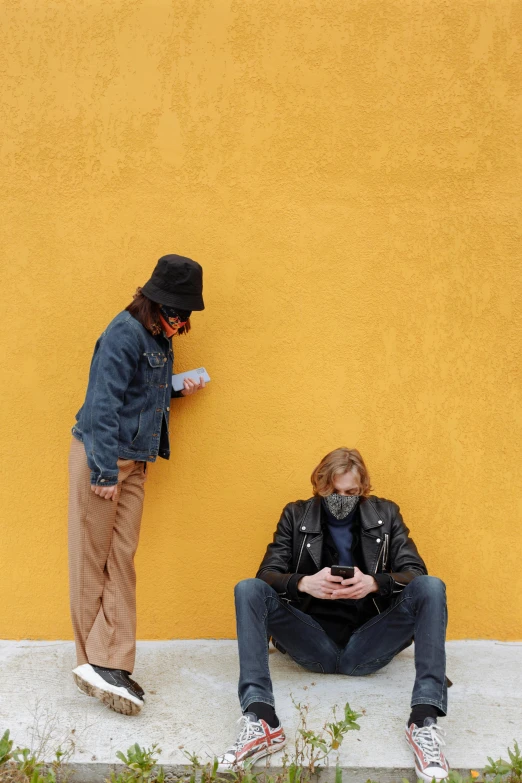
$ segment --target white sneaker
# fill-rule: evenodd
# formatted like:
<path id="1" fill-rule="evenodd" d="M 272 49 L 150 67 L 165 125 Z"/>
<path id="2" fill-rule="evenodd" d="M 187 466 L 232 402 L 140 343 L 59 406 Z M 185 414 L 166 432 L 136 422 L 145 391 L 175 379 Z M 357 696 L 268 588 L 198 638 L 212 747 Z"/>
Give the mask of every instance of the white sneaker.
<path id="1" fill-rule="evenodd" d="M 222 756 L 218 757 L 218 772 L 228 772 L 242 767 L 247 760 L 255 761 L 262 757 L 280 751 L 286 744 L 286 738 L 281 724 L 276 728 L 271 728 L 264 720 L 260 720 L 252 713 L 247 713 L 238 720 L 239 730 L 237 740 Z"/>
<path id="2" fill-rule="evenodd" d="M 103 670 L 103 676 L 99 673 L 89 664 L 83 664 L 73 669 L 73 676 L 79 690 L 88 695 L 97 698 L 108 707 L 119 713 L 127 715 L 135 715 L 139 713 L 144 703 L 142 692 L 138 691 L 127 673 L 119 670 Z"/>
<path id="3" fill-rule="evenodd" d="M 449 776 L 449 765 L 441 749 L 445 744 L 443 737 L 445 733 L 432 717 L 425 718 L 423 726 L 419 727 L 414 723 L 406 728 L 406 740 L 414 752 L 415 764 L 415 770 L 419 778 L 428 781 L 434 780 L 438 781 L 443 780 Z"/>

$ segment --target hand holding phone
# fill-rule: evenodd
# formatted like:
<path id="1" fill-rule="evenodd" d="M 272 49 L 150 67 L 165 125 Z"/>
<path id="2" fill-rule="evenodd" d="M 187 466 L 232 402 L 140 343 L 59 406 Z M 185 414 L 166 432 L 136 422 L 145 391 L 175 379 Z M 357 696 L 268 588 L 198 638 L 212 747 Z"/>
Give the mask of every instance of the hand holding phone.
<path id="1" fill-rule="evenodd" d="M 355 576 L 354 566 L 331 565 L 331 575 L 334 576 L 342 577 L 342 579 L 351 579 Z"/>
<path id="2" fill-rule="evenodd" d="M 172 387 L 174 391 L 181 391 L 185 388 L 184 383 L 185 379 L 190 379 L 197 384 L 200 384 L 201 377 L 206 384 L 211 381 L 210 377 L 204 367 L 201 367 L 197 369 L 172 375 Z"/>

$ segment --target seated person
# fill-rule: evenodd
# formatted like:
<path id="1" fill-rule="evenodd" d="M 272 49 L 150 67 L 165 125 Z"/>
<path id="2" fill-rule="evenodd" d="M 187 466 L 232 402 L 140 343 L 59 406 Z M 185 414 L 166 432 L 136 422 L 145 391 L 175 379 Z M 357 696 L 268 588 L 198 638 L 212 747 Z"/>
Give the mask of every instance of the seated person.
<path id="1" fill-rule="evenodd" d="M 415 679 L 405 737 L 413 752 L 417 777 L 428 781 L 447 778 L 449 768 L 440 746 L 444 744 L 437 718 L 447 713 L 447 681 L 445 675 L 445 635 L 447 620 L 445 585 L 440 579 L 427 575 L 427 569 L 410 536 L 396 503 L 371 495 L 370 476 L 359 451 L 340 447 L 324 457 L 311 476 L 314 497 L 287 504 L 255 578 L 243 580 L 235 588 L 238 645 L 240 662 L 239 701 L 243 713 L 237 742 L 219 758 L 219 772 L 240 768 L 247 759 L 256 760 L 281 749 L 287 741 L 277 716 L 268 662 L 268 639 L 308 671 L 358 676 L 370 674 L 384 667 L 415 638 Z M 354 578 L 343 578 L 330 573 L 333 565 L 354 566 Z"/>

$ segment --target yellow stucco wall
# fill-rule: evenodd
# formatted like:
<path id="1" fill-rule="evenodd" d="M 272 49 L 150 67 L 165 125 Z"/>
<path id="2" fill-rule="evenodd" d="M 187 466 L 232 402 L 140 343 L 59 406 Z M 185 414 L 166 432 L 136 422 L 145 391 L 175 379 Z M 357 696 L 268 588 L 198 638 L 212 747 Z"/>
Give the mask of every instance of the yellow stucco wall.
<path id="1" fill-rule="evenodd" d="M 518 0 L 321 0 L 188 0 L 45 1 L 7 0 L 1 4 L 0 61 L 2 104 L 0 175 L 2 278 L 2 352 L 0 637 L 69 638 L 66 541 L 67 456 L 73 415 L 82 402 L 92 350 L 99 333 L 149 275 L 157 258 L 168 251 L 188 254 L 204 264 L 207 310 L 195 316 L 190 337 L 178 339 L 177 370 L 205 364 L 214 379 L 204 395 L 176 402 L 172 425 L 173 459 L 151 467 L 137 564 L 140 638 L 234 636 L 232 588 L 236 580 L 253 574 L 285 502 L 310 495 L 308 475 L 321 456 L 338 445 L 358 446 L 369 463 L 376 494 L 397 500 L 432 573 L 446 579 L 450 605 L 449 637 L 522 639 L 519 323 L 516 296 L 520 282 L 522 73 L 522 3 Z"/>

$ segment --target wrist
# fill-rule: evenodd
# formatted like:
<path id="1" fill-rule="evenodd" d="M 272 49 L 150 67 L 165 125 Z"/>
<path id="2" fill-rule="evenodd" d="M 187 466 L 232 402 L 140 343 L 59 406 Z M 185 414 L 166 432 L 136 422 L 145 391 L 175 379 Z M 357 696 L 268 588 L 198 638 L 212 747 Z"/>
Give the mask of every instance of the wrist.
<path id="1" fill-rule="evenodd" d="M 307 576 L 305 576 L 301 578 L 297 584 L 297 590 L 300 592 L 307 593 L 306 584 Z"/>

